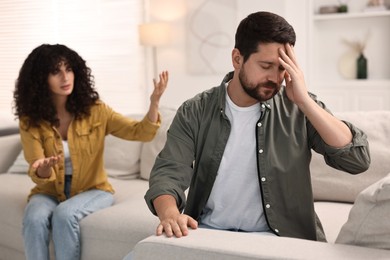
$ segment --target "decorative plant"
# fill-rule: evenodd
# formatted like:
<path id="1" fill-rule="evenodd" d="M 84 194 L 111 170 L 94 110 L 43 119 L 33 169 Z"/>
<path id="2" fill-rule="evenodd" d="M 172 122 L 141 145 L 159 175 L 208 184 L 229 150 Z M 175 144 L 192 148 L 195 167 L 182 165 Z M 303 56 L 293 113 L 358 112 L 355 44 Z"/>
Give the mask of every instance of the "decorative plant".
<path id="1" fill-rule="evenodd" d="M 360 54 L 363 54 L 365 48 L 367 44 L 368 40 L 370 36 L 370 32 L 369 30 L 366 34 L 366 37 L 362 40 L 364 41 L 355 40 L 357 41 L 351 41 L 344 39 L 342 39 L 343 43 L 350 47 L 355 51 Z"/>
<path id="2" fill-rule="evenodd" d="M 363 53 L 366 47 L 368 40 L 370 36 L 370 31 L 368 31 L 363 41 L 351 41 L 344 39 L 343 40 L 344 43 L 350 47 L 359 54 L 358 58 L 357 59 L 357 72 L 356 77 L 359 79 L 366 79 L 367 77 L 367 60 Z"/>
<path id="3" fill-rule="evenodd" d="M 348 4 L 347 6 L 348 0 L 339 0 L 339 4 L 338 11 L 340 13 L 344 13 L 348 12 Z"/>

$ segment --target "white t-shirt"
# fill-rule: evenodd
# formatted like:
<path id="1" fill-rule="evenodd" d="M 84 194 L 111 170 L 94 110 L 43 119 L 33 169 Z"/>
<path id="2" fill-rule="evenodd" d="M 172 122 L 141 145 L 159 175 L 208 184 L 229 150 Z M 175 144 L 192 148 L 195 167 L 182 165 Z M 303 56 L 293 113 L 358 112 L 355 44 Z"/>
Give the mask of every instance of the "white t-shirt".
<path id="1" fill-rule="evenodd" d="M 65 169 L 65 175 L 72 175 L 73 170 L 72 168 L 72 164 L 70 154 L 68 143 L 67 141 L 63 140 L 62 141 L 64 151 Z"/>
<path id="2" fill-rule="evenodd" d="M 213 188 L 202 215 L 200 223 L 209 226 L 220 229 L 231 230 L 239 230 L 251 232 L 269 231 L 263 212 L 257 166 L 256 139 L 256 126 L 261 114 L 259 103 L 248 107 L 239 107 L 233 103 L 227 93 L 225 112 L 231 123 L 231 131 L 229 137 Z"/>

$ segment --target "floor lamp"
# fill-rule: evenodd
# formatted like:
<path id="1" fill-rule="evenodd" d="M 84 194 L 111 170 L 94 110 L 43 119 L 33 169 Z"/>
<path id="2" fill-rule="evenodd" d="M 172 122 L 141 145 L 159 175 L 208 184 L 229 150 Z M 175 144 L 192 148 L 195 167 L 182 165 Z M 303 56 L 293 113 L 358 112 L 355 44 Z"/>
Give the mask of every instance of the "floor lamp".
<path id="1" fill-rule="evenodd" d="M 140 44 L 144 46 L 148 46 L 152 48 L 153 71 L 153 77 L 158 80 L 158 72 L 157 51 L 157 47 L 164 45 L 168 43 L 170 39 L 170 28 L 167 24 L 163 23 L 159 23 L 146 23 L 139 25 L 139 34 Z"/>

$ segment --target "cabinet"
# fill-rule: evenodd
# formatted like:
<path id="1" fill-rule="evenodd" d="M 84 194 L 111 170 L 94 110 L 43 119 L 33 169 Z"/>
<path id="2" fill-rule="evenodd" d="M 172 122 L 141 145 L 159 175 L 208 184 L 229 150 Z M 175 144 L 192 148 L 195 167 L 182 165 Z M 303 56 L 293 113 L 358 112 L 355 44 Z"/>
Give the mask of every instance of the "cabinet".
<path id="1" fill-rule="evenodd" d="M 308 22 L 308 66 L 307 70 L 309 89 L 320 96 L 333 111 L 376 110 L 390 110 L 390 10 L 380 11 L 363 11 L 368 0 L 353 0 L 347 1 L 349 11 L 347 13 L 327 14 L 317 14 L 320 6 L 332 4 L 330 0 L 308 0 L 307 4 L 309 9 Z M 359 54 L 344 42 L 366 41 L 364 53 L 368 61 L 368 78 L 356 80 L 356 60 Z M 333 4 L 338 4 L 338 1 L 333 1 Z"/>

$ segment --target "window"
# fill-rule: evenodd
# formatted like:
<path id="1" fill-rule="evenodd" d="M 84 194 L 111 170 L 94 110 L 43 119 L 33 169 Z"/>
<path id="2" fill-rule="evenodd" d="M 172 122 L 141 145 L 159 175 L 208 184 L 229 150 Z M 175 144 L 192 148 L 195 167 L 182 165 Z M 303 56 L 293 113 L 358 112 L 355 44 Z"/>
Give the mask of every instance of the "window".
<path id="1" fill-rule="evenodd" d="M 137 0 L 43 0 L 38 1 L 22 0 L 1 0 L 0 5 L 0 111 L 12 113 L 12 106 L 14 85 L 20 68 L 28 54 L 36 47 L 44 43 L 54 44 L 59 43 L 64 44 L 78 52 L 87 62 L 95 78 L 95 85 L 103 101 L 120 113 L 141 113 L 145 111 L 148 100 L 145 82 L 145 65 L 143 47 L 139 45 L 138 34 L 138 26 L 143 20 L 143 1 Z"/>

